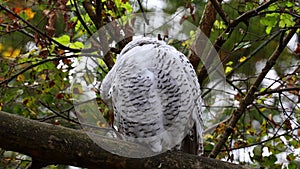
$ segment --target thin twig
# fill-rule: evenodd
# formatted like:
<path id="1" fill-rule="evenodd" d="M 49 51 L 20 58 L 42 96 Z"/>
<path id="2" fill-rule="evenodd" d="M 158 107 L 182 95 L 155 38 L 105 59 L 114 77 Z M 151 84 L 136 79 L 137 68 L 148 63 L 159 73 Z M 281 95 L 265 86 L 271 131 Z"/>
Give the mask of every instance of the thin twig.
<path id="1" fill-rule="evenodd" d="M 217 0 L 210 0 L 216 10 L 219 14 L 222 19 L 227 26 L 229 23 L 227 19 L 227 15 L 222 8 L 220 4 L 222 1 L 218 2 Z"/>
<path id="2" fill-rule="evenodd" d="M 238 17 L 234 20 L 230 22 L 230 23 L 227 27 L 222 33 L 222 34 L 218 36 L 213 45 L 214 49 L 217 53 L 221 49 L 224 43 L 230 38 L 233 31 L 236 26 L 242 22 L 249 20 L 249 18 L 250 18 L 257 15 L 263 10 L 269 7 L 270 5 L 279 0 L 270 0 L 264 3 L 260 6 L 254 9 L 244 13 Z M 198 75 L 199 83 L 202 84 L 204 80 L 208 77 L 208 73 L 206 69 L 206 67 L 210 67 L 213 61 L 216 56 L 212 56 L 206 61 L 205 62 L 205 66 L 202 67 Z"/>
<path id="3" fill-rule="evenodd" d="M 149 21 L 146 16 L 141 3 L 140 0 L 137 0 L 139 5 L 144 19 L 147 25 L 149 25 Z"/>
<path id="4" fill-rule="evenodd" d="M 255 98 L 254 95 L 259 86 L 267 74 L 275 64 L 278 58 L 292 37 L 296 32 L 297 29 L 292 29 L 286 36 L 285 38 L 281 38 L 281 41 L 280 41 L 278 46 L 274 52 L 270 57 L 266 63 L 260 74 L 258 76 L 246 95 L 240 102 L 239 108 L 235 110 L 232 111 L 232 114 L 231 119 L 228 124 L 224 132 L 212 151 L 209 156 L 212 158 L 216 158 L 224 144 L 225 144 L 228 138 L 233 132 L 233 130 L 240 118 L 244 113 L 248 106 L 249 105 L 253 102 Z M 296 25 L 299 25 L 299 22 L 297 22 Z M 284 31 L 283 34 L 285 33 Z"/>
<path id="5" fill-rule="evenodd" d="M 58 117 L 60 117 L 64 119 L 72 122 L 76 124 L 81 124 L 79 122 L 72 119 L 64 115 L 62 115 L 63 113 L 62 112 L 58 112 L 53 109 L 48 105 L 40 100 L 39 99 L 39 103 L 43 106 L 48 109 L 52 112 Z"/>
<path id="6" fill-rule="evenodd" d="M 221 152 L 226 151 L 231 151 L 250 147 L 257 145 L 262 145 L 267 142 L 271 141 L 277 138 L 279 138 L 283 136 L 291 134 L 291 132 L 296 130 L 300 129 L 300 127 L 297 127 L 290 131 L 276 136 L 276 135 L 272 137 L 267 139 L 260 142 L 255 143 L 243 146 L 231 148 L 228 148 L 220 151 L 223 151 Z"/>
<path id="7" fill-rule="evenodd" d="M 86 24 L 86 23 L 81 16 L 80 12 L 78 8 L 78 5 L 76 0 L 74 0 L 70 2 L 72 3 L 73 1 L 74 5 L 75 9 L 75 14 L 76 12 L 77 17 L 81 24 L 91 37 L 93 34 L 90 30 Z"/>
<path id="8" fill-rule="evenodd" d="M 4 84 L 6 84 L 13 80 L 13 79 L 17 78 L 18 75 L 22 74 L 27 71 L 35 67 L 45 63 L 48 62 L 61 60 L 70 58 L 79 57 L 79 55 L 72 55 L 68 56 L 56 57 L 54 58 L 41 60 L 41 61 L 34 64 L 28 66 L 17 73 L 6 79 L 0 82 L 0 86 Z"/>
<path id="9" fill-rule="evenodd" d="M 68 47 L 64 45 L 63 45 L 45 33 L 43 32 L 39 29 L 33 25 L 29 22 L 25 20 L 21 17 L 13 12 L 9 9 L 0 4 L 0 9 L 2 9 L 8 13 L 12 15 L 23 22 L 30 28 L 34 31 L 41 35 L 45 37 L 50 41 L 56 44 L 60 48 L 64 50 L 69 50 L 73 52 L 79 52 L 82 50 L 80 49 L 76 49 Z"/>

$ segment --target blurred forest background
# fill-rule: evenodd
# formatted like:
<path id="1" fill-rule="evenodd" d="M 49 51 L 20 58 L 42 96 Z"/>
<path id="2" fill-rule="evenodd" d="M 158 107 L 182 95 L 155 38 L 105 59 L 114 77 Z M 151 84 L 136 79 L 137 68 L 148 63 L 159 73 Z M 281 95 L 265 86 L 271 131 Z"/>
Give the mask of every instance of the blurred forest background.
<path id="1" fill-rule="evenodd" d="M 189 57 L 199 76 L 199 81 L 203 90 L 205 121 L 205 155 L 215 158 L 255 168 L 288 168 L 293 169 L 300 168 L 300 98 L 299 91 L 300 45 L 299 41 L 300 3 L 295 0 L 237 0 L 217 1 L 187 0 L 183 1 L 167 0 L 154 1 L 150 0 L 52 0 L 48 1 L 20 0 L 0 0 L 0 110 L 42 122 L 77 129 L 81 128 L 74 107 L 72 94 L 81 93 L 83 89 L 79 86 L 71 88 L 71 84 L 74 79 L 74 70 L 83 56 L 96 56 L 97 66 L 87 70 L 83 75 L 82 80 L 93 86 L 90 90 L 94 92 L 102 114 L 109 122 L 111 113 L 101 101 L 97 86 L 112 66 L 120 50 L 130 41 L 132 36 L 139 35 L 132 27 L 140 25 L 139 32 L 143 32 L 143 27 L 149 18 L 149 22 L 163 25 L 159 31 L 152 32 L 152 36 L 160 38 L 184 53 Z M 193 54 L 190 50 L 198 36 L 197 28 L 202 29 L 210 42 L 205 39 L 218 55 L 219 62 L 225 77 L 221 87 L 215 86 L 219 79 L 213 79 L 205 74 L 205 60 L 193 60 Z M 27 168 L 31 163 L 30 156 L 7 150 L 3 146 L 0 150 L 0 168 Z M 86 44 L 97 30 L 110 23 L 114 31 L 105 30 L 104 36 L 97 35 L 102 40 L 101 44 L 94 43 Z M 93 116 L 91 121 L 100 128 L 102 124 L 98 116 Z M 178 25 L 185 29 L 184 24 L 195 25 L 184 31 L 175 32 Z M 69 168 L 63 165 L 50 165 L 45 168 Z M 209 5 L 213 7 L 218 10 L 207 10 Z M 134 15 L 140 14 L 140 19 L 135 19 Z M 179 38 L 174 34 L 185 34 Z"/>

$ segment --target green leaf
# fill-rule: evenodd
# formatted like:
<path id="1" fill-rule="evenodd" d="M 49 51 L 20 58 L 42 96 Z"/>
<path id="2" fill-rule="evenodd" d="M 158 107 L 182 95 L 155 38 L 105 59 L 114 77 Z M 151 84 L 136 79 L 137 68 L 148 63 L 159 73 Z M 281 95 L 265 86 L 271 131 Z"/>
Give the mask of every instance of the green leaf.
<path id="1" fill-rule="evenodd" d="M 70 43 L 70 36 L 66 35 L 62 35 L 61 37 L 53 38 L 55 40 L 61 44 L 66 46 L 67 45 Z"/>
<path id="2" fill-rule="evenodd" d="M 84 44 L 81 42 L 77 41 L 75 42 L 70 44 L 70 48 L 77 49 L 83 49 L 84 48 Z"/>
<path id="3" fill-rule="evenodd" d="M 276 156 L 272 154 L 273 155 L 271 155 L 267 157 L 263 157 L 263 162 L 264 166 L 270 166 L 270 167 L 274 165 L 277 160 L 277 157 Z"/>
<path id="4" fill-rule="evenodd" d="M 297 169 L 297 164 L 295 163 L 289 163 L 288 165 L 288 169 Z"/>
<path id="5" fill-rule="evenodd" d="M 254 147 L 253 151 L 254 157 L 261 157 L 262 155 L 262 146 L 260 145 L 258 145 Z"/>
<path id="6" fill-rule="evenodd" d="M 265 17 L 260 19 L 260 23 L 263 25 L 267 26 L 271 26 L 272 27 L 277 24 L 278 20 L 277 21 L 278 15 L 272 14 L 267 14 Z"/>
<path id="7" fill-rule="evenodd" d="M 266 33 L 269 34 L 270 34 L 270 33 L 272 29 L 272 27 L 267 27 L 266 29 Z"/>
<path id="8" fill-rule="evenodd" d="M 275 26 L 278 22 L 278 18 L 279 14 L 275 13 L 271 14 L 266 14 L 266 16 L 265 17 L 260 19 L 260 23 L 265 26 L 266 26 L 266 33 L 269 34 L 270 34 L 271 31 L 274 26 L 275 28 Z"/>
<path id="9" fill-rule="evenodd" d="M 273 11 L 277 9 L 278 9 L 278 5 L 274 4 L 273 4 L 269 6 L 268 9 L 269 11 Z"/>
<path id="10" fill-rule="evenodd" d="M 260 92 L 262 92 L 266 91 L 267 88 L 262 87 L 260 90 Z"/>
<path id="11" fill-rule="evenodd" d="M 291 2 L 286 2 L 285 6 L 286 4 L 286 8 L 287 6 L 289 8 L 294 6 L 295 5 Z"/>
<path id="12" fill-rule="evenodd" d="M 281 14 L 280 17 L 279 25 L 281 28 L 285 27 L 289 27 L 294 25 L 296 23 L 293 21 L 293 17 L 291 15 L 287 14 Z"/>
<path id="13" fill-rule="evenodd" d="M 45 63 L 40 65 L 35 68 L 36 71 L 39 72 L 43 71 L 44 70 L 55 70 L 56 68 L 54 63 L 52 62 L 47 62 Z"/>
<path id="14" fill-rule="evenodd" d="M 297 158 L 296 157 L 293 153 L 291 153 L 287 155 L 286 159 L 289 161 L 293 161 Z"/>
<path id="15" fill-rule="evenodd" d="M 216 20 L 214 23 L 214 27 L 216 27 L 218 29 L 226 29 L 226 26 L 224 22 L 222 21 Z"/>

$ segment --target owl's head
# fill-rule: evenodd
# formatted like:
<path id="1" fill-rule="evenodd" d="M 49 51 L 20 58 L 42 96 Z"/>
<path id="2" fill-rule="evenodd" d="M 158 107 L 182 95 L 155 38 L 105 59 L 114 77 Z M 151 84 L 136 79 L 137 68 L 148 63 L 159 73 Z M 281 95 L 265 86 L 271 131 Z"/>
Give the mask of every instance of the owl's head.
<path id="1" fill-rule="evenodd" d="M 157 47 L 162 45 L 166 45 L 166 43 L 164 41 L 158 40 L 154 38 L 146 37 L 140 37 L 138 38 L 137 38 L 133 40 L 124 47 L 121 52 L 119 56 L 119 57 L 123 57 L 121 56 L 124 55 L 128 52 L 130 51 L 131 52 L 137 50 L 138 50 L 138 48 L 142 47 L 146 47 L 147 45 L 151 45 L 151 47 Z"/>

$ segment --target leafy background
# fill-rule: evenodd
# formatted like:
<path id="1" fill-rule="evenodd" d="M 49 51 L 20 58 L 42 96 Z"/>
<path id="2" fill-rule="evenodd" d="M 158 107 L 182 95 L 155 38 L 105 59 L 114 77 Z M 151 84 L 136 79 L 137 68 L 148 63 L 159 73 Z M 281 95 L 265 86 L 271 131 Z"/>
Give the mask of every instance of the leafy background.
<path id="1" fill-rule="evenodd" d="M 118 19 L 122 19 L 125 23 L 116 27 L 130 34 L 129 26 L 133 21 L 128 19 L 127 15 L 142 11 L 136 1 L 120 0 L 102 0 L 102 8 L 100 12 L 83 0 L 35 1 L 31 0 L 23 1 L 1 0 L 0 5 L 0 110 L 44 122 L 78 129 L 80 128 L 74 107 L 71 93 L 82 92 L 80 86 L 71 89 L 72 71 L 82 57 L 81 52 L 88 38 L 102 26 Z M 298 31 L 255 93 L 255 100 L 246 110 L 217 158 L 256 168 L 299 168 L 300 129 L 299 88 L 299 56 Z M 237 109 L 242 98 L 247 92 L 269 57 L 281 41 L 281 34 L 283 30 L 289 31 L 296 26 L 296 21 L 300 19 L 299 1 L 274 1 L 264 10 L 249 17 L 235 27 L 230 37 L 224 37 L 225 42 L 219 52 L 219 56 L 222 61 L 228 84 L 225 91 L 226 99 L 219 109 L 216 101 L 220 95 L 211 94 L 209 99 L 205 101 L 205 113 L 210 114 L 212 120 L 207 123 L 208 131 L 205 136 L 205 146 L 206 156 L 211 151 L 217 142 L 220 135 L 224 132 L 226 124 L 224 120 L 228 119 L 232 110 Z M 145 12 L 156 11 L 162 11 L 171 15 L 177 12 L 181 14 L 181 22 L 192 22 L 195 26 L 199 24 L 206 2 L 198 0 L 170 1 L 157 1 L 158 7 L 146 0 L 142 4 Z M 254 0 L 248 1 L 238 1 L 233 0 L 222 2 L 222 8 L 230 19 L 237 18 L 245 13 L 261 6 L 263 2 Z M 1 159 L 0 168 L 26 168 L 31 162 L 30 157 L 18 153 L 0 149 L 0 155 Z M 93 73 L 97 73 L 97 79 L 90 79 L 88 71 L 84 73 L 85 81 L 90 84 L 101 81 L 111 66 L 111 62 L 107 59 L 95 59 L 99 66 Z M 228 26 L 221 17 L 217 16 L 209 40 L 214 42 Z M 168 42 L 188 55 L 191 38 L 186 40 Z M 97 95 L 100 110 L 109 122 L 112 112 L 102 103 L 99 95 Z M 126 42 L 126 38 L 122 43 L 116 44 L 109 54 L 113 61 Z M 99 126 L 103 125 L 99 120 L 99 116 L 89 116 L 91 122 Z M 102 55 L 94 44 L 89 51 L 91 55 Z M 204 91 L 209 88 L 210 80 L 203 82 L 202 87 Z M 47 168 L 68 168 L 68 166 L 52 165 Z M 113 42 L 113 36 L 108 34 L 107 39 L 108 43 Z M 89 10 L 98 14 L 93 17 Z M 96 85 L 93 90 L 97 92 Z"/>

